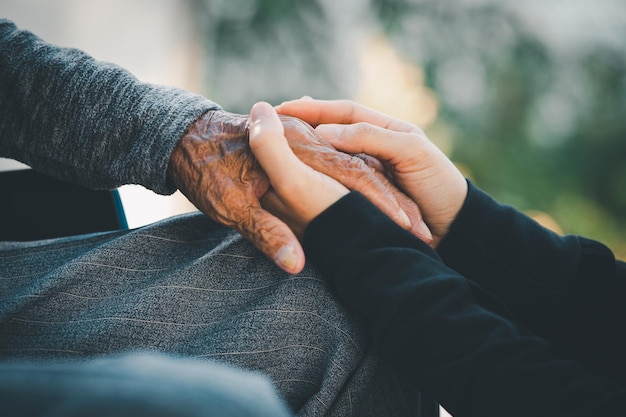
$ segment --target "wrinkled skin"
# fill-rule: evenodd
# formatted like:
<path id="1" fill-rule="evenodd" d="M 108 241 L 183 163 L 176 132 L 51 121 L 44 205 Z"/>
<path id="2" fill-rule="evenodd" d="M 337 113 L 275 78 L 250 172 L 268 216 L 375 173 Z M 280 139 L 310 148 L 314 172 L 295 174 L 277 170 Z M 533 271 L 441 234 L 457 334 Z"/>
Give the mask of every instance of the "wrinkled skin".
<path id="1" fill-rule="evenodd" d="M 425 240 L 430 240 L 416 228 L 422 219 L 421 214 L 416 204 L 407 196 L 393 185 L 385 174 L 385 168 L 377 159 L 366 155 L 350 155 L 336 150 L 332 145 L 315 133 L 312 127 L 299 119 L 289 116 L 279 115 L 285 129 L 285 134 L 293 151 L 298 158 L 316 170 L 333 178 L 349 189 L 359 191 L 399 224 Z M 410 224 L 406 223 L 397 212 L 398 205 L 409 218 Z"/>
<path id="2" fill-rule="evenodd" d="M 181 192 L 204 213 L 214 220 L 238 231 L 280 266 L 289 272 L 297 272 L 302 268 L 296 266 L 295 258 L 304 256 L 296 237 L 287 225 L 261 207 L 259 199 L 270 187 L 269 180 L 253 156 L 248 144 L 249 117 L 222 111 L 209 111 L 193 123 L 172 153 L 168 173 Z M 304 163 L 344 184 L 347 188 L 360 191 L 399 224 L 419 235 L 411 225 L 421 221 L 421 216 L 415 204 L 393 186 L 381 172 L 369 166 L 364 159 L 336 151 L 330 144 L 318 137 L 310 126 L 296 118 L 281 116 L 288 141 L 294 152 Z M 284 247 L 293 249 L 285 254 Z M 409 222 L 404 213 L 411 218 Z"/>

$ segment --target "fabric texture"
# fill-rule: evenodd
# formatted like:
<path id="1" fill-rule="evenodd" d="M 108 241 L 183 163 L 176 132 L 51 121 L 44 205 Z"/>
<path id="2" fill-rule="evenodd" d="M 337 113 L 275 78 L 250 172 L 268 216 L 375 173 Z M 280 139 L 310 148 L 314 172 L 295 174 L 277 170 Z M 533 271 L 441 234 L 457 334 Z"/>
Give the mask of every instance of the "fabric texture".
<path id="1" fill-rule="evenodd" d="M 626 415 L 626 386 L 601 367 L 590 367 L 592 361 L 576 349 L 578 340 L 567 340 L 539 334 L 552 326 L 539 326 L 538 331 L 522 326 L 516 319 L 518 306 L 508 300 L 506 288 L 517 286 L 521 276 L 507 273 L 507 269 L 519 271 L 513 260 L 519 258 L 526 259 L 520 266 L 532 277 L 534 268 L 542 271 L 541 257 L 551 252 L 555 260 L 549 272 L 560 275 L 548 282 L 526 301 L 532 304 L 554 292 L 567 298 L 567 276 L 576 277 L 589 273 L 604 281 L 620 280 L 615 271 L 623 267 L 610 256 L 600 257 L 598 268 L 591 270 L 585 267 L 584 253 L 593 257 L 604 250 L 589 251 L 580 247 L 576 238 L 561 238 L 536 225 L 525 227 L 520 236 L 513 233 L 514 226 L 528 222 L 524 215 L 496 203 L 470 184 L 471 190 L 464 209 L 468 212 L 459 218 L 453 229 L 472 228 L 471 240 L 484 241 L 499 232 L 500 237 L 489 246 L 485 245 L 468 251 L 470 255 L 482 251 L 497 272 L 503 294 L 495 287 L 493 293 L 478 285 L 479 276 L 468 279 L 444 264 L 437 252 L 395 224 L 358 193 L 348 194 L 315 219 L 305 232 L 305 249 L 337 292 L 340 299 L 367 322 L 372 331 L 373 342 L 383 361 L 393 367 L 404 382 L 429 393 L 455 416 L 579 416 Z M 458 253 L 449 241 L 441 250 L 449 261 L 461 259 L 455 266 L 461 267 L 466 245 L 460 245 Z M 619 366 L 623 352 L 615 352 L 612 347 L 598 346 L 607 361 Z M 463 223 L 477 215 L 492 219 L 492 223 L 484 231 L 481 224 Z M 623 316 L 616 315 L 610 318 L 611 331 L 623 330 Z M 571 312 L 586 313 L 588 304 L 584 303 L 566 303 Z M 526 244 L 542 246 L 539 250 L 530 249 L 514 257 L 506 250 L 522 249 Z M 536 278 L 539 285 L 544 277 L 539 273 Z M 507 212 L 505 217 L 497 215 L 499 210 Z M 583 333 L 579 337 L 592 336 L 596 333 Z M 479 272 L 490 268 L 481 264 Z M 610 324 L 599 322 L 605 329 Z M 608 271 L 610 276 L 598 277 Z M 555 304 L 562 301 L 555 296 Z M 614 295 L 604 294 L 610 300 Z"/>
<path id="2" fill-rule="evenodd" d="M 0 247 L 0 356 L 4 359 L 86 359 L 102 355 L 138 350 L 172 353 L 180 356 L 227 363 L 245 369 L 259 371 L 268 376 L 291 409 L 300 416 L 416 416 L 417 391 L 404 391 L 389 368 L 379 365 L 361 325 L 340 306 L 319 274 L 308 266 L 298 275 L 289 275 L 278 268 L 260 252 L 232 230 L 219 226 L 201 214 L 188 214 L 134 230 L 27 243 L 3 243 Z"/>
<path id="3" fill-rule="evenodd" d="M 172 151 L 189 125 L 206 111 L 220 108 L 216 104 L 205 98 L 180 89 L 143 83 L 119 66 L 95 60 L 80 50 L 56 47 L 41 40 L 30 32 L 18 30 L 10 21 L 0 19 L 0 155 L 16 159 L 52 176 L 92 188 L 111 189 L 124 184 L 140 184 L 158 193 L 167 194 L 176 190 L 166 177 L 167 164 Z"/>
<path id="4" fill-rule="evenodd" d="M 621 383 L 626 384 L 626 318 L 626 263 L 616 260 L 612 252 L 603 244 L 578 236 L 560 236 L 548 230 L 510 206 L 500 204 L 470 183 L 467 201 L 438 250 L 445 263 L 479 286 L 484 291 L 496 296 L 516 322 L 538 334 L 573 350 L 590 365 L 609 375 Z"/>
<path id="5" fill-rule="evenodd" d="M 418 402 L 416 391 L 404 392 L 389 369 L 380 366 L 368 343 L 361 325 L 340 307 L 317 272 L 309 267 L 296 276 L 287 275 L 233 231 L 216 225 L 201 214 L 175 218 L 136 230 L 26 243 L 0 242 L 0 367 L 13 361 L 61 360 L 88 361 L 95 358 L 137 350 L 166 353 L 213 363 L 220 363 L 266 374 L 292 411 L 302 416 L 414 416 Z M 165 172 L 172 151 L 189 125 L 206 111 L 220 109 L 214 102 L 179 89 L 142 83 L 117 66 L 95 60 L 79 50 L 55 47 L 5 20 L 0 20 L 0 155 L 15 158 L 53 176 L 93 188 L 110 188 L 135 182 L 162 194 L 175 191 Z"/>

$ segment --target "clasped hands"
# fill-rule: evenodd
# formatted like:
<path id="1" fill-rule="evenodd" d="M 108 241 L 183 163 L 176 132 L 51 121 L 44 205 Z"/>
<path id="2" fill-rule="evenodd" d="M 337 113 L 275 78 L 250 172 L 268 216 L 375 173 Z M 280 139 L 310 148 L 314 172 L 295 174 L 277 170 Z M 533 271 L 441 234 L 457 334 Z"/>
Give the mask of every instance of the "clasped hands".
<path id="1" fill-rule="evenodd" d="M 467 190 L 465 179 L 448 159 L 430 142 L 419 128 L 348 101 L 322 101 L 306 98 L 284 103 L 276 110 L 267 103 L 257 103 L 252 109 L 249 117 L 221 111 L 207 112 L 190 127 L 172 154 L 168 171 L 175 184 L 200 210 L 213 219 L 238 231 L 287 272 L 296 273 L 304 267 L 304 254 L 298 239 L 310 221 L 350 190 L 358 190 L 397 223 L 427 243 L 437 245 L 462 206 Z"/>

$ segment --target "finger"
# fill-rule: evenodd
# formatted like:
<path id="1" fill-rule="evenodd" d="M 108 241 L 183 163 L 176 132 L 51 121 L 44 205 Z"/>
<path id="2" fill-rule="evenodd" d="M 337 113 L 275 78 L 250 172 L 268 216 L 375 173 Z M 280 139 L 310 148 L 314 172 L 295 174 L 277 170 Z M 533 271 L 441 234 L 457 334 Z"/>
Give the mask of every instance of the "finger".
<path id="1" fill-rule="evenodd" d="M 316 158 L 305 160 L 312 168 L 335 179 L 351 190 L 357 190 L 399 225 L 404 228 L 411 231 L 418 237 L 427 243 L 432 242 L 432 234 L 422 218 L 420 210 L 415 203 L 406 196 L 398 191 L 394 185 L 380 172 L 367 166 L 363 160 L 355 156 L 340 152 L 323 153 Z"/>
<path id="2" fill-rule="evenodd" d="M 387 168 L 383 162 L 379 159 L 373 156 L 363 153 L 358 153 L 353 155 L 363 160 L 366 164 L 368 166 L 372 168 L 377 171 L 387 174 Z"/>
<path id="3" fill-rule="evenodd" d="M 298 230 L 303 229 L 314 218 L 344 195 L 348 193 L 348 189 L 336 181 L 302 162 L 293 152 L 284 134 L 284 128 L 282 122 L 272 107 L 266 103 L 258 103 L 252 108 L 250 116 L 251 121 L 249 138 L 251 150 L 266 173 L 273 188 L 289 209 L 291 220 L 298 219 L 299 226 Z M 329 145 L 323 149 L 331 149 Z"/>
<path id="4" fill-rule="evenodd" d="M 315 127 L 321 124 L 349 124 L 365 122 L 387 129 L 399 132 L 422 132 L 419 128 L 408 122 L 396 119 L 357 103 L 347 100 L 335 100 L 331 101 L 317 100 L 309 98 L 303 98 L 298 100 L 288 101 L 281 104 L 275 109 L 281 114 L 297 117 L 305 121 Z"/>
<path id="5" fill-rule="evenodd" d="M 294 174 L 299 172 L 302 164 L 294 154 L 290 147 L 284 135 L 284 127 L 278 116 L 274 110 L 269 104 L 262 102 L 254 105 L 251 110 L 250 114 L 251 122 L 249 138 L 250 147 L 259 163 L 270 179 L 270 181 L 280 194 L 287 186 L 289 179 L 294 177 Z"/>
<path id="6" fill-rule="evenodd" d="M 303 236 L 304 234 L 305 228 L 301 222 L 294 213 L 292 209 L 285 204 L 284 200 L 280 198 L 274 189 L 270 189 L 260 199 L 262 207 L 273 215 L 283 220 L 297 236 Z"/>
<path id="7" fill-rule="evenodd" d="M 359 191 L 369 199 L 381 210 L 406 230 L 411 228 L 410 218 L 399 204 L 390 189 L 396 188 L 388 183 L 384 183 L 373 174 L 377 170 L 368 166 L 361 160 L 361 156 L 357 157 L 338 151 L 331 145 L 320 137 L 309 125 L 296 118 L 281 115 L 280 118 L 289 141 L 289 145 L 299 160 L 303 161 L 306 165 L 314 170 L 332 178 L 350 189 Z"/>
<path id="8" fill-rule="evenodd" d="M 411 228 L 408 230 L 427 244 L 431 244 L 433 241 L 433 234 L 423 220 L 423 216 L 419 207 L 413 200 L 396 188 L 394 187 L 392 191 L 396 199 L 411 221 Z M 381 173 L 377 173 L 380 175 L 385 175 Z"/>
<path id="9" fill-rule="evenodd" d="M 303 250 L 297 238 L 287 224 L 262 208 L 253 186 L 243 187 L 235 181 L 228 183 L 218 184 L 218 194 L 221 198 L 216 202 L 211 203 L 202 199 L 197 206 L 208 216 L 218 222 L 234 229 L 247 239 L 282 269 L 290 273 L 298 273 L 304 267 L 305 259 Z"/>
<path id="10" fill-rule="evenodd" d="M 396 159 L 400 156 L 406 159 L 406 153 L 410 148 L 418 155 L 416 141 L 421 139 L 421 135 L 394 132 L 365 123 L 360 123 L 353 125 L 319 125 L 316 131 L 337 149 L 346 153 L 338 155 L 359 154 L 365 154 L 364 161 L 375 160 L 377 179 L 382 184 L 380 188 L 393 194 L 393 200 L 399 205 L 410 221 L 408 229 L 427 243 L 432 242 L 432 233 L 423 220 L 421 212 L 415 202 L 399 191 L 393 186 L 380 168 L 380 159 L 396 169 L 403 169 L 397 163 Z M 379 192 L 379 188 L 373 180 L 368 182 L 362 193 L 375 202 L 383 202 L 389 200 L 371 197 L 369 193 Z M 362 179 L 368 176 L 349 174 L 346 182 L 355 178 Z M 388 208 L 377 204 L 381 210 L 387 213 Z M 348 186 L 359 187 L 359 184 L 345 184 Z"/>
<path id="11" fill-rule="evenodd" d="M 289 226 L 279 219 L 265 210 L 259 205 L 253 207 L 249 207 L 247 211 L 248 215 L 238 220 L 234 226 L 237 231 L 253 243 L 260 250 L 271 259 L 282 269 L 287 272 L 293 274 L 298 273 L 303 269 L 305 262 L 305 256 L 302 248 L 297 238 Z"/>
<path id="12" fill-rule="evenodd" d="M 339 150 L 353 154 L 364 153 L 383 160 L 392 163 L 400 156 L 406 157 L 407 150 L 416 149 L 416 141 L 427 139 L 423 135 L 411 133 L 394 132 L 368 123 L 356 123 L 358 124 L 347 125 L 335 124 L 321 125 L 316 128 L 316 132 L 323 138 Z"/>

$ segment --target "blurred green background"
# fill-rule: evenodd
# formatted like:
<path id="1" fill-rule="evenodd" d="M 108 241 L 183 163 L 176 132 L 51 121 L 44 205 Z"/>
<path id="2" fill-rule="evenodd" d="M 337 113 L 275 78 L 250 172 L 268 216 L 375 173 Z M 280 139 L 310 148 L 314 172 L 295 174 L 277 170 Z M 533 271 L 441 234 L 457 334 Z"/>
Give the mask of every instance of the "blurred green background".
<path id="1" fill-rule="evenodd" d="M 584 235 L 607 243 L 621 259 L 626 259 L 626 30 L 626 3 L 612 0 L 528 1 L 524 2 L 477 0 L 293 0 L 196 0 L 194 6 L 207 51 L 206 94 L 231 111 L 247 112 L 254 100 L 265 100 L 276 103 L 306 94 L 319 98 L 350 98 L 421 125 L 430 136 L 474 182 L 501 201 L 512 204 L 557 231 Z"/>
<path id="2" fill-rule="evenodd" d="M 85 50 L 98 58 L 121 64 L 145 81 L 176 85 L 208 96 L 230 111 L 247 113 L 254 102 L 262 99 L 275 104 L 304 95 L 327 99 L 349 98 L 421 126 L 476 184 L 504 202 L 513 204 L 559 232 L 580 234 L 607 243 L 621 259 L 626 259 L 626 6 L 624 0 L 95 0 L 0 0 L 0 13 L 52 42 Z M 164 202 L 145 204 L 147 197 L 144 193 L 131 204 L 125 200 L 126 211 L 137 205 L 137 226 L 154 220 L 145 216 L 149 208 L 165 206 Z"/>

